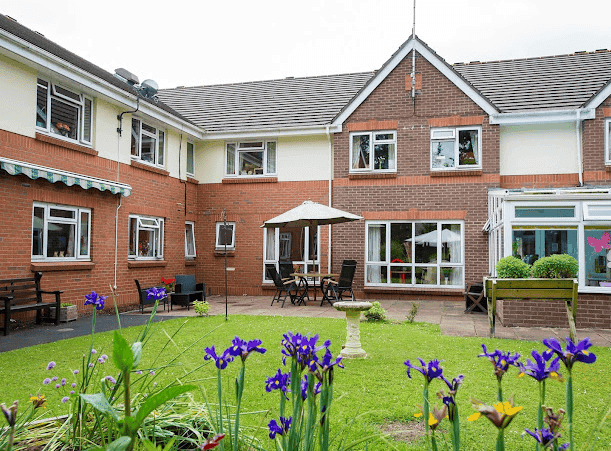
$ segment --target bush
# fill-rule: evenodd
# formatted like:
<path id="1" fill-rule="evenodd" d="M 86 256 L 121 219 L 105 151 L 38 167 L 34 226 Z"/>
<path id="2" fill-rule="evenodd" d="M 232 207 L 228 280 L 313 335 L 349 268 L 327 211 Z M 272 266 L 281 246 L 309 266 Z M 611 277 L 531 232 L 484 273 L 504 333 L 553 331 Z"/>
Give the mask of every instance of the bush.
<path id="1" fill-rule="evenodd" d="M 497 278 L 528 278 L 531 270 L 531 266 L 521 260 L 517 258 L 512 256 L 501 258 L 496 265 Z"/>
<path id="2" fill-rule="evenodd" d="M 369 322 L 382 322 L 387 320 L 386 315 L 386 310 L 382 308 L 380 302 L 373 302 L 371 307 L 366 313 L 365 311 L 365 316 Z"/>
<path id="3" fill-rule="evenodd" d="M 200 316 L 208 315 L 209 310 L 210 306 L 208 302 L 206 301 L 194 301 L 193 304 L 195 312 Z"/>
<path id="4" fill-rule="evenodd" d="M 539 259 L 532 265 L 532 277 L 537 278 L 550 278 L 554 279 L 563 278 L 576 278 L 579 266 L 577 260 L 572 256 L 565 254 L 559 254 Z"/>

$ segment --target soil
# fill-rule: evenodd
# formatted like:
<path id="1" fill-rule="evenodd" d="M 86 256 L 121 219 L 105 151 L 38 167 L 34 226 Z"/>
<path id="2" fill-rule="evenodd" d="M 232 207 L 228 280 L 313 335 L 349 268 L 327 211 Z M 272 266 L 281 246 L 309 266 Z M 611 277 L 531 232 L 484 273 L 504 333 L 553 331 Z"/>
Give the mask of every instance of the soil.
<path id="1" fill-rule="evenodd" d="M 381 431 L 389 435 L 394 441 L 411 442 L 419 439 L 425 435 L 424 424 L 421 422 L 409 421 L 388 421 L 380 426 Z"/>

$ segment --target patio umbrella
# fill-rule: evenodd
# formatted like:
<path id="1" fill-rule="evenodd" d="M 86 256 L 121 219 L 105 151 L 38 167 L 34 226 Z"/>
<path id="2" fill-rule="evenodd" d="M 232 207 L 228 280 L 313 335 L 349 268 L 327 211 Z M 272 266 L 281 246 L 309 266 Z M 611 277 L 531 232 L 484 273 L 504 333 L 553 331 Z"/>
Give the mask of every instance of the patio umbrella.
<path id="1" fill-rule="evenodd" d="M 323 225 L 341 223 L 363 219 L 362 217 L 318 203 L 310 201 L 304 201 L 302 204 L 276 217 L 264 222 L 261 228 L 303 227 Z"/>
<path id="2" fill-rule="evenodd" d="M 417 236 L 413 238 L 414 242 L 418 244 L 426 244 L 430 246 L 434 246 L 437 245 L 437 231 L 436 230 Z M 461 235 L 448 229 L 443 229 L 441 233 L 441 239 L 442 243 L 453 243 L 461 241 Z M 412 241 L 412 239 L 408 239 L 404 241 Z"/>

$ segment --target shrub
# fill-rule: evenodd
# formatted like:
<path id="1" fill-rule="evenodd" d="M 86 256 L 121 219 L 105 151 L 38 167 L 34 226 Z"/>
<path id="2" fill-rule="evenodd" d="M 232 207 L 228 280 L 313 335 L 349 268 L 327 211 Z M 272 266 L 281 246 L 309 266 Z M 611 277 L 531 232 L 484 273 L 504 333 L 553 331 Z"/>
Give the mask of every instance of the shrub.
<path id="1" fill-rule="evenodd" d="M 369 322 L 382 322 L 387 320 L 386 315 L 386 310 L 382 308 L 380 302 L 372 302 L 372 306 L 366 313 L 365 311 L 365 316 Z"/>
<path id="2" fill-rule="evenodd" d="M 210 306 L 208 302 L 206 301 L 194 301 L 193 304 L 195 312 L 200 316 L 208 315 L 209 310 Z"/>
<path id="3" fill-rule="evenodd" d="M 409 324 L 413 323 L 418 312 L 420 304 L 419 302 L 411 302 L 411 308 L 407 315 L 406 316 L 406 320 Z"/>
<path id="4" fill-rule="evenodd" d="M 563 278 L 575 278 L 577 275 L 579 265 L 575 258 L 566 254 L 559 254 L 539 259 L 532 265 L 532 277 L 537 278 L 550 278 L 554 279 Z"/>
<path id="5" fill-rule="evenodd" d="M 528 278 L 531 270 L 531 266 L 517 258 L 512 256 L 501 258 L 496 265 L 497 278 Z"/>

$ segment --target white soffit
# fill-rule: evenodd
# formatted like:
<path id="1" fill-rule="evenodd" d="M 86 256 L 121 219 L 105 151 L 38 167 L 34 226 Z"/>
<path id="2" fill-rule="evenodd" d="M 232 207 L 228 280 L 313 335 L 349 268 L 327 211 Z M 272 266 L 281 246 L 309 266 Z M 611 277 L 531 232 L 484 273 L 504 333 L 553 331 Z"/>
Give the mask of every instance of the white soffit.
<path id="1" fill-rule="evenodd" d="M 507 125 L 515 125 L 538 124 L 551 123 L 570 122 L 574 122 L 578 120 L 595 119 L 595 111 L 592 107 L 586 109 L 558 110 L 546 111 L 515 113 L 503 113 L 490 115 L 490 124 Z"/>

